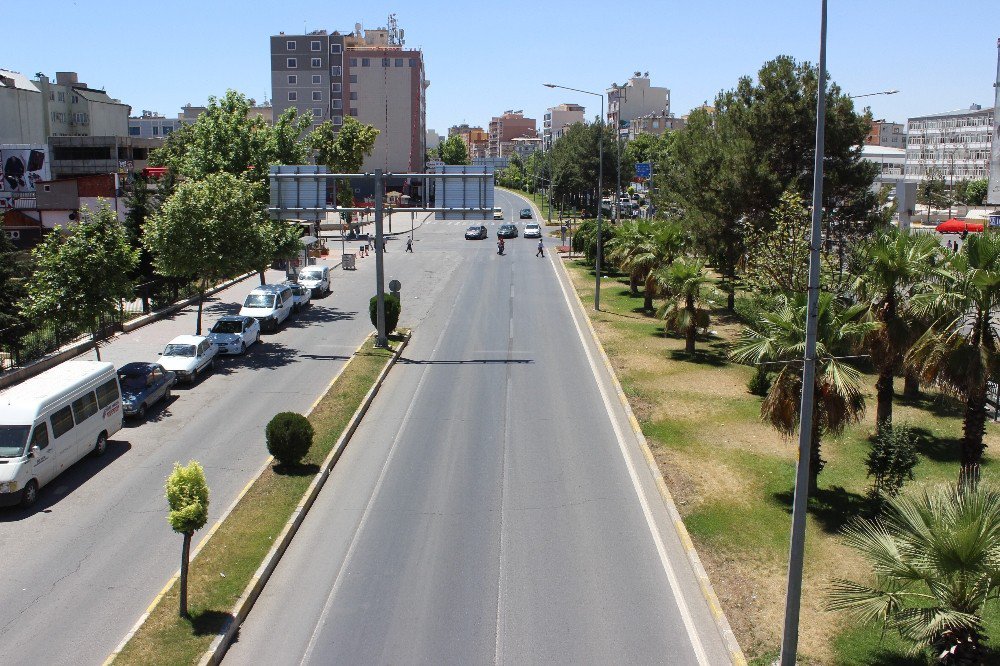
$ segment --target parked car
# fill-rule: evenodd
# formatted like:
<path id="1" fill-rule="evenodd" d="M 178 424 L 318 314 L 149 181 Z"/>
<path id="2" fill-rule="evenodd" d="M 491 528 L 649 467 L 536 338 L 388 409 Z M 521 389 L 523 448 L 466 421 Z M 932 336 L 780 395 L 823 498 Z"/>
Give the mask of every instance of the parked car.
<path id="1" fill-rule="evenodd" d="M 214 367 L 215 358 L 218 352 L 218 346 L 205 336 L 183 335 L 176 337 L 168 344 L 160 355 L 160 363 L 165 369 L 176 373 L 178 381 L 194 382 L 198 374 Z"/>
<path id="2" fill-rule="evenodd" d="M 518 230 L 516 225 L 512 224 L 505 224 L 500 226 L 497 232 L 497 238 L 514 238 L 518 237 Z"/>
<path id="3" fill-rule="evenodd" d="M 488 231 L 486 226 L 480 225 L 475 225 L 469 227 L 465 233 L 465 238 L 471 240 L 488 238 Z"/>
<path id="4" fill-rule="evenodd" d="M 293 312 L 298 312 L 310 303 L 311 296 L 312 292 L 311 289 L 300 284 L 288 282 L 290 283 L 286 283 L 292 291 L 293 295 Z"/>
<path id="5" fill-rule="evenodd" d="M 503 212 L 501 208 L 494 208 L 493 215 L 493 219 L 496 220 L 502 220 L 503 218 Z"/>
<path id="6" fill-rule="evenodd" d="M 122 403 L 125 416 L 136 416 L 141 420 L 145 419 L 147 409 L 160 400 L 169 399 L 172 387 L 176 382 L 176 373 L 165 369 L 158 363 L 134 362 L 125 365 L 118 369 L 117 374 L 121 389 Z"/>
<path id="7" fill-rule="evenodd" d="M 257 320 L 252 317 L 233 315 L 226 315 L 217 320 L 211 329 L 207 337 L 218 346 L 219 354 L 244 354 L 247 348 L 259 341 L 260 333 L 260 326 Z"/>
<path id="8" fill-rule="evenodd" d="M 294 296 L 288 285 L 284 284 L 277 285 L 262 285 L 254 289 L 247 297 L 239 313 L 242 316 L 248 316 L 257 319 L 261 326 L 261 330 L 276 331 L 282 322 L 291 314 L 294 303 Z"/>
<path id="9" fill-rule="evenodd" d="M 331 289 L 329 266 L 314 266 L 304 267 L 300 272 L 298 278 L 298 283 L 310 289 L 313 296 L 322 296 L 330 293 Z"/>
<path id="10" fill-rule="evenodd" d="M 519 217 L 521 219 L 532 219 L 533 216 L 530 208 L 525 208 L 520 210 Z"/>
<path id="11" fill-rule="evenodd" d="M 526 238 L 541 238 L 541 231 L 539 223 L 528 223 L 525 225 L 523 237 Z"/>

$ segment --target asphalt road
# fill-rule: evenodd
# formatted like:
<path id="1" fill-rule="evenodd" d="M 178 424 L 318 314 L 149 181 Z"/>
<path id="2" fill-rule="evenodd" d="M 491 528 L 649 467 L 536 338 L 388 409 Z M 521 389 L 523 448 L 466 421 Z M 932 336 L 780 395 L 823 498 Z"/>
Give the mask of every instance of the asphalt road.
<path id="1" fill-rule="evenodd" d="M 602 365 L 591 367 L 596 349 L 577 332 L 583 323 L 568 305 L 552 259 L 534 257 L 536 240 L 508 240 L 506 257 L 496 256 L 494 224 L 488 241 L 463 241 L 460 225 L 440 222 L 423 227 L 421 238 L 425 247 L 447 248 L 457 256 L 455 269 L 355 435 L 226 657 L 232 664 L 347 663 L 630 663 L 723 664 L 731 661 L 662 501 Z M 511 194 L 497 193 L 507 221 L 525 204 Z"/>
<path id="2" fill-rule="evenodd" d="M 199 460 L 203 464 L 211 491 L 210 521 L 219 516 L 266 461 L 263 427 L 278 410 L 305 411 L 321 395 L 337 371 L 372 330 L 367 311 L 368 298 L 374 293 L 374 256 L 359 260 L 356 272 L 333 270 L 333 292 L 284 324 L 277 334 L 267 334 L 243 357 L 220 357 L 215 370 L 191 387 L 176 387 L 172 400 L 151 410 L 146 423 L 130 423 L 112 438 L 104 457 L 86 459 L 41 490 L 38 504 L 32 510 L 0 509 L 0 544 L 5 574 L 0 577 L 0 640 L 5 664 L 98 664 L 103 662 L 178 568 L 181 540 L 167 525 L 163 484 L 175 461 Z M 418 325 L 451 276 L 453 249 L 424 249 L 418 232 L 414 254 L 404 254 L 402 240 L 391 240 L 386 257 L 386 279 L 397 278 L 403 282 L 402 325 Z M 175 335 L 194 332 L 194 307 L 115 339 L 102 349 L 103 358 L 118 365 L 135 360 L 156 360 L 156 354 Z M 253 277 L 215 295 L 205 307 L 205 329 L 221 314 L 237 311 L 245 296 L 258 282 Z M 271 272 L 268 280 L 283 279 L 283 273 Z M 330 250 L 339 254 L 339 241 Z"/>

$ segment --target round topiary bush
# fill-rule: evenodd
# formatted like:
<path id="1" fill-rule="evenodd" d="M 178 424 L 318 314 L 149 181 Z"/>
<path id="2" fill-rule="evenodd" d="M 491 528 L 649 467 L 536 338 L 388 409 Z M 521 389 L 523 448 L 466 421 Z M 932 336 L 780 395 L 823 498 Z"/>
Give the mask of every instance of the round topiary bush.
<path id="1" fill-rule="evenodd" d="M 390 333 L 396 328 L 399 318 L 401 310 L 400 298 L 388 292 L 385 296 L 385 316 L 386 334 Z M 377 327 L 377 296 L 373 296 L 370 300 L 369 310 L 370 318 L 372 325 Z"/>
<path id="2" fill-rule="evenodd" d="M 758 366 L 754 374 L 747 384 L 747 388 L 750 393 L 757 396 L 766 397 L 771 387 L 772 381 L 767 371 L 762 366 Z"/>
<path id="3" fill-rule="evenodd" d="M 309 451 L 312 443 L 314 432 L 313 428 L 305 416 L 293 412 L 283 412 L 275 415 L 268 424 L 266 428 L 266 442 L 269 453 L 282 465 L 294 465 L 299 463 Z"/>

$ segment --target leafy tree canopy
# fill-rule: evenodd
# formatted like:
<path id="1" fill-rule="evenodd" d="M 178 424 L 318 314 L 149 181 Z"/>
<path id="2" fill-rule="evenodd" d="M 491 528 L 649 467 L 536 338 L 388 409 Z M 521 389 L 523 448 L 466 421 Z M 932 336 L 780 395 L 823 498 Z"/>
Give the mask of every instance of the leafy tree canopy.
<path id="1" fill-rule="evenodd" d="M 454 135 L 449 137 L 438 146 L 438 156 L 446 165 L 464 165 L 469 164 L 468 147 L 460 135 Z"/>

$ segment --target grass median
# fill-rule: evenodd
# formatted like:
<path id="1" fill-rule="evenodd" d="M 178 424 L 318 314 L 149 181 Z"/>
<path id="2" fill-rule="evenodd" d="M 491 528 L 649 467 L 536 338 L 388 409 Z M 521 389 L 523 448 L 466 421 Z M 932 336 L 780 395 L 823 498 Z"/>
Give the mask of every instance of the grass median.
<path id="1" fill-rule="evenodd" d="M 797 441 L 783 436 L 760 420 L 761 399 L 747 392 L 753 369 L 729 362 L 727 354 L 741 327 L 739 320 L 721 308 L 712 311 L 712 336 L 698 337 L 698 354 L 687 356 L 682 338 L 663 336 L 663 322 L 642 312 L 643 294 L 630 295 L 627 277 L 611 277 L 603 282 L 600 313 L 586 308 L 644 433 L 738 639 L 751 664 L 773 664 L 780 646 Z M 865 579 L 864 561 L 838 537 L 845 522 L 867 509 L 865 460 L 874 426 L 874 376 L 868 373 L 863 388 L 868 408 L 864 421 L 846 429 L 841 437 L 824 437 L 823 452 L 828 464 L 819 477 L 819 491 L 810 499 L 799 645 L 800 664 L 873 664 L 914 666 L 926 662 L 906 655 L 904 644 L 890 632 L 883 637 L 878 626 L 857 626 L 842 615 L 825 610 L 827 586 L 834 577 Z M 962 433 L 962 404 L 925 386 L 921 399 L 903 400 L 899 380 L 893 419 L 909 424 L 919 436 L 919 463 L 905 492 L 927 485 L 956 482 L 958 474 L 958 443 Z M 594 273 L 590 262 L 565 260 L 575 287 L 584 304 L 593 302 Z M 990 452 L 1000 447 L 1000 426 L 988 423 L 985 440 Z M 1000 618 L 995 610 L 986 614 L 986 634 L 1000 638 Z M 994 475 L 997 461 L 987 456 L 983 466 L 984 479 Z"/>
<path id="2" fill-rule="evenodd" d="M 393 354 L 392 350 L 374 348 L 370 337 L 353 356 L 335 382 L 308 417 L 316 433 L 310 452 L 295 471 L 278 473 L 270 466 L 261 474 L 193 561 L 189 573 L 189 620 L 178 617 L 179 587 L 176 582 L 153 609 L 145 622 L 115 659 L 115 664 L 195 664 L 232 615 L 231 611 L 302 499 L 325 458 L 333 448 L 360 404 Z M 181 538 L 178 534 L 176 550 L 179 554 Z M 166 505 L 165 501 L 163 522 L 166 527 Z M 262 438 L 256 445 L 265 446 Z"/>

